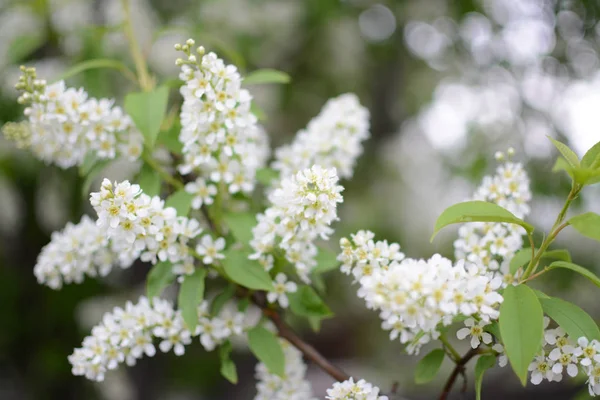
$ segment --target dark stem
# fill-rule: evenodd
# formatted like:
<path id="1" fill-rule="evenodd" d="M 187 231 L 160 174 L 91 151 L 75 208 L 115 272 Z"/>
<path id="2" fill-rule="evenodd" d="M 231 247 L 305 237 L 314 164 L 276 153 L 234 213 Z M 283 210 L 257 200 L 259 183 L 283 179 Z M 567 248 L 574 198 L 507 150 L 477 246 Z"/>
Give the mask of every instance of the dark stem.
<path id="1" fill-rule="evenodd" d="M 264 315 L 270 319 L 277 328 L 279 336 L 285 339 L 302 352 L 305 357 L 310 360 L 337 381 L 341 382 L 349 379 L 350 376 L 333 364 L 317 351 L 314 347 L 307 343 L 294 332 L 282 319 L 278 312 L 275 310 L 268 308 L 264 298 L 264 293 L 255 293 L 252 297 L 253 302 L 262 309 Z"/>
<path id="2" fill-rule="evenodd" d="M 457 362 L 455 367 L 447 381 L 439 398 L 439 400 L 445 400 L 447 399 L 458 376 L 462 374 L 465 382 L 462 388 L 463 394 L 466 390 L 466 384 L 465 365 L 474 357 L 480 353 L 479 348 L 474 348 L 476 349 L 471 349 Z"/>

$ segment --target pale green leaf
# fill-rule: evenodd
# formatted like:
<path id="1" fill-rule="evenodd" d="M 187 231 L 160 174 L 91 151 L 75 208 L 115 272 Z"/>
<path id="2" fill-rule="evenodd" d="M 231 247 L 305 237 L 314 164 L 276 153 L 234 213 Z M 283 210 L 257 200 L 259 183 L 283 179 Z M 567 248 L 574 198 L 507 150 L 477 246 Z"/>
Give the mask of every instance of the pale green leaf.
<path id="1" fill-rule="evenodd" d="M 599 142 L 589 149 L 583 157 L 581 163 L 582 167 L 594 169 L 600 168 L 600 142 Z"/>
<path id="2" fill-rule="evenodd" d="M 118 60 L 110 59 L 93 59 L 91 60 L 87 60 L 79 63 L 70 68 L 59 76 L 57 80 L 65 80 L 87 70 L 104 68 L 102 69 L 114 69 L 119 71 L 126 77 L 131 80 L 136 81 L 135 74 L 124 64 Z"/>
<path id="3" fill-rule="evenodd" d="M 234 284 L 230 284 L 220 293 L 212 300 L 211 305 L 211 311 L 212 315 L 218 315 L 222 308 L 234 295 L 236 291 L 236 288 Z"/>
<path id="4" fill-rule="evenodd" d="M 543 313 L 540 302 L 534 292 L 527 285 L 522 284 L 517 286 L 508 286 L 503 293 L 504 300 L 500 308 L 499 326 L 506 353 L 513 369 L 524 386 L 527 380 L 528 367 L 539 350 L 543 337 Z"/>
<path id="5" fill-rule="evenodd" d="M 230 355 L 232 351 L 231 343 L 227 340 L 221 345 L 219 349 L 220 367 L 220 374 L 224 377 L 230 382 L 237 385 L 238 379 L 237 370 L 234 362 L 231 360 Z"/>
<path id="6" fill-rule="evenodd" d="M 169 262 L 160 262 L 152 267 L 147 276 L 146 288 L 147 296 L 150 300 L 155 297 L 159 297 L 163 290 L 174 281 L 175 277 L 172 271 L 172 264 Z"/>
<path id="7" fill-rule="evenodd" d="M 565 144 L 552 138 L 552 137 L 548 136 L 549 139 L 564 157 L 571 167 L 576 168 L 580 167 L 580 161 L 577 155 Z"/>
<path id="8" fill-rule="evenodd" d="M 283 350 L 279 341 L 275 334 L 261 326 L 256 326 L 256 327 L 248 331 L 248 342 L 250 349 L 257 359 L 264 363 L 269 371 L 274 374 L 283 377 L 285 373 L 285 356 Z"/>
<path id="9" fill-rule="evenodd" d="M 441 349 L 434 349 L 422 358 L 416 366 L 414 379 L 416 384 L 423 384 L 428 382 L 434 379 L 438 372 L 444 360 L 445 356 L 445 352 Z"/>
<path id="10" fill-rule="evenodd" d="M 316 274 L 327 272 L 338 268 L 341 263 L 337 259 L 337 254 L 329 249 L 323 248 L 319 248 L 315 260 L 317 263 L 316 267 L 311 271 Z"/>
<path id="11" fill-rule="evenodd" d="M 184 320 L 188 328 L 193 333 L 198 323 L 198 305 L 203 301 L 205 284 L 206 270 L 202 268 L 197 268 L 193 274 L 185 276 L 180 288 L 178 298 L 178 306 L 181 311 Z"/>
<path id="12" fill-rule="evenodd" d="M 257 181 L 266 186 L 270 186 L 271 185 L 273 181 L 277 180 L 279 177 L 279 171 L 270 168 L 264 167 L 266 168 L 261 168 L 256 171 L 256 177 Z"/>
<path id="13" fill-rule="evenodd" d="M 244 251 L 232 249 L 228 249 L 225 253 L 225 257 L 222 261 L 225 272 L 233 281 L 245 287 L 250 289 L 270 291 L 274 290 L 272 280 L 268 273 L 264 269 L 257 261 L 248 259 L 249 253 Z"/>
<path id="14" fill-rule="evenodd" d="M 600 241 L 600 215 L 592 212 L 589 212 L 573 217 L 567 222 L 572 226 L 581 234 L 587 237 Z"/>
<path id="15" fill-rule="evenodd" d="M 563 268 L 571 270 L 578 273 L 582 275 L 588 279 L 597 286 L 600 287 L 600 278 L 596 275 L 587 269 L 579 265 L 568 262 L 560 261 L 556 261 L 551 264 L 546 269 L 550 270 L 558 268 Z"/>
<path id="16" fill-rule="evenodd" d="M 473 222 L 491 222 L 512 223 L 522 226 L 528 232 L 533 232 L 534 227 L 513 215 L 512 213 L 496 204 L 483 201 L 466 201 L 468 202 L 459 203 L 449 207 L 437 219 L 431 241 L 441 229 L 451 224 Z"/>
<path id="17" fill-rule="evenodd" d="M 150 92 L 143 92 L 131 93 L 126 96 L 124 102 L 124 107 L 126 111 L 132 119 L 137 127 L 144 137 L 144 142 L 146 147 L 152 151 L 154 145 L 167 109 L 169 90 L 166 86 L 161 86 Z"/>
<path id="18" fill-rule="evenodd" d="M 591 317 L 582 309 L 576 305 L 566 301 L 556 298 L 541 298 L 540 301 L 544 312 L 560 326 L 569 336 L 575 340 L 581 337 L 585 337 L 591 340 L 593 339 L 600 340 L 600 331 L 597 325 Z"/>
<path id="19" fill-rule="evenodd" d="M 165 201 L 165 207 L 172 207 L 176 209 L 178 216 L 187 216 L 190 210 L 191 206 L 192 200 L 194 196 L 183 189 L 180 189 L 169 196 Z"/>
<path id="20" fill-rule="evenodd" d="M 496 361 L 496 356 L 492 355 L 483 355 L 477 359 L 475 367 L 475 380 L 476 400 L 481 400 L 481 392 L 484 372 L 494 366 Z"/>
<path id="21" fill-rule="evenodd" d="M 268 84 L 273 83 L 282 84 L 289 83 L 291 80 L 290 76 L 284 72 L 273 69 L 260 69 L 252 72 L 247 75 L 243 80 L 243 85 L 264 84 Z"/>
<path id="22" fill-rule="evenodd" d="M 520 250 L 516 252 L 514 257 L 510 260 L 509 270 L 512 275 L 521 267 L 529 263 L 531 259 L 532 252 L 530 248 L 526 248 Z M 558 249 L 554 250 L 547 251 L 542 254 L 541 259 L 549 259 L 560 260 L 570 262 L 571 258 L 569 251 L 565 249 Z M 536 247 L 535 252 L 539 251 Z"/>
<path id="23" fill-rule="evenodd" d="M 246 212 L 232 212 L 224 214 L 223 218 L 234 238 L 239 242 L 247 246 L 253 238 L 252 230 L 257 224 L 256 216 L 254 213 Z"/>
<path id="24" fill-rule="evenodd" d="M 295 292 L 287 294 L 292 312 L 299 316 L 310 317 L 327 318 L 333 315 L 330 309 L 310 286 L 303 285 L 297 288 L 299 289 Z"/>
<path id="25" fill-rule="evenodd" d="M 143 164 L 141 169 L 137 177 L 137 182 L 144 193 L 150 196 L 155 196 L 160 194 L 161 182 L 160 176 L 158 174 L 154 169 L 147 164 Z"/>

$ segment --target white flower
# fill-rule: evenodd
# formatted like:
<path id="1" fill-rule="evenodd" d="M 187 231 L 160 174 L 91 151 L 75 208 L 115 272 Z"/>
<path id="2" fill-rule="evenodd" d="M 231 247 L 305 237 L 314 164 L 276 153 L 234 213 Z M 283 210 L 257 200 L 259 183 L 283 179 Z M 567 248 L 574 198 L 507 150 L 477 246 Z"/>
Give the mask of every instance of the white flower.
<path id="1" fill-rule="evenodd" d="M 217 194 L 217 190 L 216 186 L 211 184 L 207 185 L 205 180 L 199 177 L 196 181 L 185 184 L 185 191 L 189 193 L 194 195 L 191 205 L 193 209 L 200 209 L 203 204 L 209 205 L 213 203 L 213 197 Z"/>
<path id="2" fill-rule="evenodd" d="M 497 343 L 492 346 L 492 349 L 498 353 L 498 365 L 501 367 L 505 367 L 508 363 L 508 358 L 505 353 L 505 350 L 503 345 L 499 343 Z"/>
<path id="3" fill-rule="evenodd" d="M 556 374 L 562 374 L 564 368 L 565 368 L 569 376 L 574 377 L 577 375 L 578 371 L 577 365 L 576 365 L 578 361 L 577 357 L 574 353 L 575 349 L 571 346 L 565 346 L 562 348 L 556 348 L 551 351 L 548 358 L 556 363 L 552 366 L 552 371 Z"/>
<path id="4" fill-rule="evenodd" d="M 458 330 L 457 335 L 457 339 L 464 340 L 467 336 L 471 336 L 470 344 L 472 348 L 478 348 L 482 341 L 486 344 L 490 344 L 492 341 L 492 337 L 489 333 L 484 331 L 484 327 L 489 324 L 482 321 L 476 322 L 473 318 L 469 318 L 464 321 L 466 327 Z"/>
<path id="5" fill-rule="evenodd" d="M 278 273 L 275 279 L 274 286 L 274 291 L 268 292 L 267 295 L 267 300 L 271 303 L 278 302 L 282 308 L 287 308 L 289 304 L 289 301 L 286 293 L 292 293 L 297 291 L 297 284 L 291 281 L 287 281 L 287 276 L 283 273 Z"/>
<path id="6" fill-rule="evenodd" d="M 533 384 L 537 385 L 541 383 L 543 379 L 550 381 L 559 381 L 562 379 L 562 375 L 554 373 L 552 367 L 553 369 L 554 362 L 550 360 L 543 354 L 536 356 L 533 362 L 529 365 L 528 370 L 531 371 L 531 375 L 530 379 Z"/>
<path id="7" fill-rule="evenodd" d="M 600 343 L 596 340 L 589 341 L 586 337 L 580 337 L 577 342 L 579 346 L 575 350 L 575 354 L 580 357 L 581 357 L 580 364 L 586 367 L 590 366 L 600 352 Z"/>
<path id="8" fill-rule="evenodd" d="M 201 240 L 200 244 L 196 245 L 196 252 L 202 256 L 203 256 L 202 260 L 204 264 L 212 264 L 215 260 L 219 260 L 225 257 L 221 252 L 225 247 L 225 238 L 217 238 L 214 242 L 210 235 L 204 235 Z"/>
<path id="9" fill-rule="evenodd" d="M 329 400 L 347 400 L 351 399 L 362 400 L 388 400 L 388 396 L 379 396 L 379 388 L 369 383 L 362 379 L 354 383 L 353 377 L 343 382 L 338 382 L 334 383 L 333 387 L 327 390 L 327 395 L 325 398 Z"/>

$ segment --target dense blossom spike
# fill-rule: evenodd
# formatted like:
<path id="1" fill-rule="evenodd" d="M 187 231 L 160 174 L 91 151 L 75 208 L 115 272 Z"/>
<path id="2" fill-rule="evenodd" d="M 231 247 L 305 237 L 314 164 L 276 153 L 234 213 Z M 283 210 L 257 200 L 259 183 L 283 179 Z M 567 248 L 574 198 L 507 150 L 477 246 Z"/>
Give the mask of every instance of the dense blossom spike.
<path id="1" fill-rule="evenodd" d="M 185 175 L 193 174 L 197 178 L 186 185 L 186 191 L 195 195 L 192 206 L 199 209 L 202 204 L 211 204 L 216 194 L 216 187 L 222 185 L 230 193 L 250 193 L 254 187 L 256 170 L 264 166 L 269 155 L 268 138 L 251 111 L 251 103 L 252 97 L 249 92 L 241 87 L 243 80 L 235 66 L 226 64 L 214 53 L 204 54 L 204 48 L 199 48 L 198 58 L 191 54 L 190 46 L 186 45 L 175 46 L 187 55 L 187 60 L 178 59 L 178 63 L 181 67 L 180 79 L 185 82 L 180 91 L 184 99 L 180 115 L 182 128 L 179 139 L 183 146 L 183 160 L 178 167 L 179 171 Z"/>
<path id="2" fill-rule="evenodd" d="M 129 267 L 134 259 L 119 256 L 112 241 L 108 239 L 103 229 L 99 227 L 87 216 L 83 216 L 78 224 L 68 223 L 62 231 L 52 233 L 51 242 L 44 247 L 39 255 L 34 269 L 34 273 L 39 283 L 44 284 L 54 289 L 60 289 L 64 283 L 81 283 L 86 275 L 91 276 L 105 276 L 110 272 L 115 264 L 119 264 L 123 268 Z"/>
<path id="3" fill-rule="evenodd" d="M 361 106 L 356 95 L 348 93 L 329 100 L 325 105 L 317 117 L 310 121 L 306 129 L 300 130 L 291 144 L 280 147 L 276 151 L 276 159 L 273 163 L 273 168 L 280 171 L 280 178 L 288 177 L 299 171 L 316 164 L 326 168 L 336 168 L 341 179 L 348 179 L 352 177 L 356 160 L 363 152 L 362 142 L 369 137 L 369 113 L 367 109 Z"/>
<path id="4" fill-rule="evenodd" d="M 523 228 L 513 224 L 474 222 L 462 225 L 459 229 L 459 238 L 454 242 L 455 254 L 456 259 L 463 259 L 476 264 L 496 276 L 500 276 L 508 282 L 512 282 L 514 278 L 509 272 L 509 263 L 515 253 L 523 247 Z M 484 177 L 482 184 L 476 191 L 473 200 L 493 202 L 512 212 L 517 218 L 522 218 L 529 214 L 530 209 L 528 203 L 531 199 L 531 193 L 529 187 L 529 179 L 521 164 L 508 161 L 499 166 L 494 175 Z"/>
<path id="5" fill-rule="evenodd" d="M 19 146 L 30 148 L 35 155 L 46 163 L 54 163 L 63 169 L 82 164 L 86 155 L 90 153 L 99 159 L 112 159 L 119 156 L 132 160 L 138 159 L 141 154 L 143 145 L 143 137 L 135 127 L 130 117 L 124 113 L 120 107 L 114 105 L 114 100 L 91 98 L 83 88 L 76 89 L 67 87 L 63 80 L 49 85 L 43 80 L 38 79 L 33 68 L 22 69 L 23 73 L 17 85 L 22 92 L 18 102 L 29 105 L 25 110 L 29 125 L 26 134 L 22 129 L 16 139 Z"/>
<path id="6" fill-rule="evenodd" d="M 273 267 L 273 258 L 271 253 L 276 252 L 280 249 L 287 260 L 294 265 L 301 279 L 308 282 L 310 272 L 316 265 L 314 258 L 317 253 L 317 248 L 314 242 L 317 238 L 327 239 L 332 232 L 331 223 L 338 219 L 337 214 L 337 204 L 344 201 L 340 193 L 344 189 L 337 184 L 338 177 L 335 169 L 325 169 L 320 166 L 316 165 L 282 180 L 277 188 L 269 195 L 270 207 L 256 217 L 259 222 L 253 229 L 253 239 L 250 243 L 255 252 L 251 257 L 260 260 L 268 271 Z"/>
<path id="7" fill-rule="evenodd" d="M 185 346 L 191 343 L 193 337 L 199 336 L 200 342 L 207 351 L 211 351 L 230 337 L 242 335 L 245 330 L 249 328 L 243 314 L 225 307 L 219 316 L 211 317 L 208 313 L 208 302 L 203 302 L 198 306 L 199 323 L 195 331 L 191 332 L 187 329 L 179 310 L 175 310 L 170 302 L 156 297 L 151 301 L 142 296 L 137 303 L 127 302 L 124 308 L 115 307 L 112 312 L 104 314 L 101 323 L 93 328 L 90 336 L 84 339 L 81 348 L 77 348 L 69 358 L 74 375 L 82 375 L 91 380 L 103 381 L 107 371 L 114 369 L 124 362 L 129 366 L 135 365 L 138 359 L 145 355 L 151 357 L 156 354 L 155 339 L 159 340 L 159 349 L 163 352 L 172 351 L 179 356 L 185 353 Z"/>
<path id="8" fill-rule="evenodd" d="M 379 311 L 383 328 L 390 331 L 390 339 L 399 338 L 401 343 L 406 344 L 408 353 L 417 353 L 422 345 L 439 337 L 441 327 L 451 325 L 457 315 L 475 316 L 479 319 L 488 322 L 498 317 L 498 307 L 504 298 L 496 291 L 501 287 L 501 278 L 492 278 L 480 273 L 477 266 L 460 261 L 455 265 L 448 259 L 435 255 L 428 260 L 418 260 L 405 258 L 398 244 L 389 244 L 385 241 L 374 242 L 374 233 L 367 231 L 360 231 L 349 238 L 342 238 L 340 242 L 342 251 L 338 258 L 342 263 L 341 272 L 353 275 L 360 285 L 358 296 L 364 299 L 368 308 Z"/>

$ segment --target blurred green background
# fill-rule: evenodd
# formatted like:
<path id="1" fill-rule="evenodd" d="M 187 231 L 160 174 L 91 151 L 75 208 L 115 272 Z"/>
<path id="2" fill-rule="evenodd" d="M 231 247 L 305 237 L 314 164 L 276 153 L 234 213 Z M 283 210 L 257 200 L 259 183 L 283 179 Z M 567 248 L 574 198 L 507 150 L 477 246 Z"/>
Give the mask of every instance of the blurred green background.
<path id="1" fill-rule="evenodd" d="M 494 151 L 515 147 L 516 159 L 528 165 L 534 193 L 532 223 L 548 230 L 570 187 L 567 178 L 550 172 L 555 156 L 546 134 L 567 141 L 580 155 L 600 138 L 600 4 L 595 0 L 417 0 L 395 1 L 343 0 L 132 0 L 134 28 L 153 72 L 163 81 L 176 76 L 174 44 L 190 37 L 246 72 L 265 67 L 283 70 L 293 78 L 289 85 L 252 86 L 252 95 L 267 117 L 264 122 L 274 147 L 287 142 L 316 114 L 329 97 L 354 91 L 371 112 L 371 135 L 352 181 L 346 183 L 341 218 L 331 243 L 359 229 L 372 229 L 379 238 L 398 242 L 410 257 L 428 257 L 436 251 L 451 257 L 454 231 L 449 229 L 432 244 L 428 241 L 436 216 L 448 205 L 468 198 L 482 177 L 495 169 Z M 163 354 L 111 373 L 103 385 L 72 376 L 67 357 L 106 310 L 142 293 L 147 266 L 141 265 L 56 291 L 38 285 L 32 273 L 37 255 L 52 233 L 89 211 L 77 171 L 47 167 L 0 136 L 0 399 L 250 399 L 254 397 L 254 358 L 241 348 L 234 356 L 241 380 L 235 388 L 219 376 L 217 358 L 194 343 L 183 358 Z M 51 81 L 77 62 L 97 58 L 118 58 L 131 65 L 121 27 L 122 17 L 120 0 L 0 0 L 0 123 L 23 119 L 14 88 L 21 64 L 38 67 L 38 75 Z M 405 356 L 399 343 L 388 340 L 376 314 L 367 311 L 347 278 L 333 272 L 327 276 L 329 302 L 337 317 L 324 323 L 319 335 L 300 325 L 304 337 L 352 375 L 364 377 L 388 392 L 396 381 L 401 394 L 411 399 L 436 399 L 452 365 L 445 365 L 436 382 L 416 388 L 411 375 L 418 358 Z M 583 382 L 568 381 L 523 389 L 507 368 L 490 371 L 484 382 L 484 399 L 586 399 Z M 557 272 L 545 276 L 540 285 L 548 294 L 562 294 L 600 320 L 600 303 L 595 288 L 578 277 Z M 70 85 L 85 87 L 91 96 L 121 98 L 131 87 L 114 71 L 92 70 L 68 79 Z M 575 262 L 600 271 L 600 246 L 567 230 L 556 245 L 571 249 Z M 573 210 L 600 210 L 600 188 L 591 186 L 577 202 Z M 318 396 L 323 397 L 332 380 L 312 366 L 308 375 Z M 124 165 L 106 174 L 126 174 L 135 168 Z M 180 101 L 173 91 L 171 101 Z"/>

